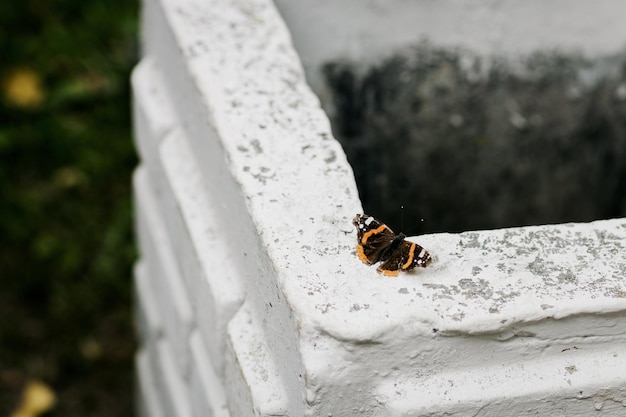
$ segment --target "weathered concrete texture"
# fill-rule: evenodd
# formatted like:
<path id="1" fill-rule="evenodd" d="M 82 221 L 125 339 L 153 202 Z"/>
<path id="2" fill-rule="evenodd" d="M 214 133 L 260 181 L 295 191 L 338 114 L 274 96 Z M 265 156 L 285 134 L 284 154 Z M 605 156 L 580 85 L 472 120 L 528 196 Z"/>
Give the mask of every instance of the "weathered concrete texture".
<path id="1" fill-rule="evenodd" d="M 584 313 L 607 314 L 626 306 L 626 286 L 624 279 L 626 268 L 624 250 L 626 246 L 626 221 L 619 219 L 580 224 L 569 224 L 493 230 L 489 231 L 426 235 L 414 239 L 435 253 L 433 265 L 413 275 L 406 273 L 401 285 L 395 279 L 390 288 L 380 288 L 379 294 L 396 301 L 381 318 L 374 313 L 352 309 L 351 314 L 367 317 L 372 338 L 376 338 L 374 329 L 379 319 L 381 325 L 387 327 L 386 318 L 392 318 L 405 329 L 409 326 L 427 335 L 431 332 L 439 335 L 486 334 L 498 333 L 498 339 L 507 339 L 515 336 L 519 327 L 543 319 L 556 319 Z M 593 326 L 586 330 L 581 323 L 581 332 L 593 333 Z M 542 338 L 549 338 L 550 329 Z M 354 329 L 362 336 L 364 331 Z"/>
<path id="2" fill-rule="evenodd" d="M 626 221 L 622 219 L 582 224 L 567 224 L 451 234 L 424 235 L 413 239 L 436 254 L 432 266 L 413 274 L 403 274 L 397 279 L 368 276 L 372 268 L 363 265 L 361 277 L 311 296 L 306 301 L 325 316 L 318 329 L 304 337 L 303 350 L 311 398 L 324 398 L 316 404 L 312 400 L 313 415 L 431 416 L 450 415 L 552 415 L 558 410 L 565 415 L 589 415 L 599 406 L 609 415 L 621 415 L 624 411 L 626 378 L 622 371 L 626 365 L 625 274 Z"/>
<path id="3" fill-rule="evenodd" d="M 516 60 L 487 58 L 456 50 L 441 50 L 423 44 L 367 69 L 346 62 L 326 65 L 327 80 L 335 94 L 334 129 L 354 168 L 360 195 L 366 211 L 397 224 L 400 208 L 404 206 L 405 227 L 414 231 L 419 220 L 423 218 L 422 231 L 456 231 L 612 218 L 626 215 L 626 56 L 592 61 L 579 56 L 551 52 L 537 53 Z"/>

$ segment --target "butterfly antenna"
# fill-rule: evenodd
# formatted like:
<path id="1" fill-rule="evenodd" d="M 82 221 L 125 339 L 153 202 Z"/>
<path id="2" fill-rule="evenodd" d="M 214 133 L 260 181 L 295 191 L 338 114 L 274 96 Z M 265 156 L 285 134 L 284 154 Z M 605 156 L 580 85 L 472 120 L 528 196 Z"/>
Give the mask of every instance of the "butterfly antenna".
<path id="1" fill-rule="evenodd" d="M 404 207 L 405 206 L 401 205 L 401 218 L 400 231 L 402 232 L 404 229 L 403 225 L 404 211 Z"/>

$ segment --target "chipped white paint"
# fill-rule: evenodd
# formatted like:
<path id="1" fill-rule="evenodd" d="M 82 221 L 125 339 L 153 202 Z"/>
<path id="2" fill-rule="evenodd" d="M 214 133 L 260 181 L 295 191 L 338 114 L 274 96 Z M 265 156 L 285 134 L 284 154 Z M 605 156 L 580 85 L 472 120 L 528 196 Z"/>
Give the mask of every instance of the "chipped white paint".
<path id="1" fill-rule="evenodd" d="M 626 378 L 621 371 L 626 364 L 626 283 L 626 219 L 595 222 L 413 237 L 408 238 L 427 248 L 435 260 L 428 268 L 394 278 L 380 276 L 355 256 L 356 232 L 350 221 L 361 210 L 352 173 L 315 96 L 309 90 L 288 33 L 272 4 L 266 1 L 145 0 L 143 9 L 144 51 L 147 56 L 134 75 L 136 137 L 142 161 L 134 182 L 142 264 L 136 268 L 141 349 L 137 366 L 141 415 L 162 415 L 301 416 L 555 415 L 585 416 L 598 411 L 615 417 L 624 413 Z"/>

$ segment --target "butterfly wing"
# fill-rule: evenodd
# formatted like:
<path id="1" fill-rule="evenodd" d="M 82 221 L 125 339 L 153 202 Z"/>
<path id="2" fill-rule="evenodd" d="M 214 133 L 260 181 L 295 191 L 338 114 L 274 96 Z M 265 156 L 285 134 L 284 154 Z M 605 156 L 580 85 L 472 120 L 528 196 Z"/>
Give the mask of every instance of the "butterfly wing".
<path id="1" fill-rule="evenodd" d="M 417 244 L 409 241 L 404 241 L 400 247 L 392 253 L 390 257 L 377 268 L 377 271 L 382 274 L 388 276 L 398 276 L 398 270 L 407 271 L 411 270 L 417 267 L 425 267 L 432 262 L 432 257 L 424 248 Z"/>
<path id="2" fill-rule="evenodd" d="M 365 215 L 358 215 L 353 219 L 353 223 L 357 229 L 357 243 L 356 252 L 360 260 L 365 263 L 370 265 L 379 261 L 383 252 L 391 243 L 395 236 L 394 232 L 387 226 L 373 217 Z"/>

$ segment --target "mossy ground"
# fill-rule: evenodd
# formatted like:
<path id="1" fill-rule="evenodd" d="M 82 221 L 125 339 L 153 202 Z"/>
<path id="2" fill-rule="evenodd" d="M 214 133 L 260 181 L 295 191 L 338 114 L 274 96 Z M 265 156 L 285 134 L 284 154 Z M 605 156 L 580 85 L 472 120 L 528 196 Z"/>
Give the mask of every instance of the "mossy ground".
<path id="1" fill-rule="evenodd" d="M 133 357 L 135 345 L 131 319 L 131 266 L 136 255 L 133 241 L 130 175 L 137 161 L 131 138 L 129 74 L 137 59 L 137 3 L 133 1 L 62 0 L 54 1 L 21 0 L 0 3 L 0 94 L 0 410 L 0 415 L 11 415 L 28 381 L 41 380 L 56 394 L 57 404 L 46 416 L 129 416 L 133 410 Z"/>

